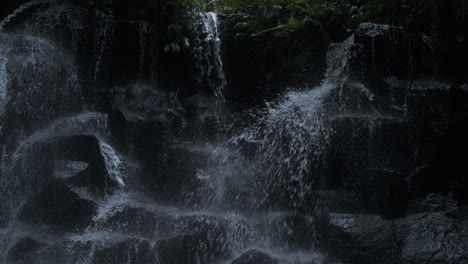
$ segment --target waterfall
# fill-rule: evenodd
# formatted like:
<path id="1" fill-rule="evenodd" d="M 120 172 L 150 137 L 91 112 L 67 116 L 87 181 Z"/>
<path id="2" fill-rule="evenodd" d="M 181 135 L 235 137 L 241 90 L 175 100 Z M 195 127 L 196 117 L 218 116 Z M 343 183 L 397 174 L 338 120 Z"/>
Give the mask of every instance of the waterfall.
<path id="1" fill-rule="evenodd" d="M 200 13 L 201 18 L 196 25 L 196 35 L 194 51 L 195 61 L 197 73 L 196 78 L 198 83 L 202 89 L 209 88 L 216 97 L 223 99 L 225 95 L 226 80 L 222 57 L 222 43 L 220 26 L 220 22 L 217 14 L 213 12 Z"/>
<path id="2" fill-rule="evenodd" d="M 352 54 L 351 48 L 355 37 L 351 36 L 345 42 L 332 45 L 327 55 L 327 70 L 322 82 L 319 86 L 302 91 L 290 91 L 275 102 L 268 102 L 265 110 L 259 110 L 255 115 L 257 120 L 255 124 L 244 129 L 225 143 L 215 143 L 205 146 L 205 152 L 210 153 L 207 166 L 197 171 L 197 176 L 205 185 L 205 191 L 204 202 L 207 207 L 228 208 L 239 206 L 246 208 L 255 208 L 259 206 L 274 207 L 278 204 L 270 204 L 272 197 L 285 203 L 291 204 L 295 209 L 307 204 L 313 184 L 319 181 L 319 175 L 314 175 L 314 170 L 322 165 L 331 131 L 326 124 L 327 100 L 331 97 L 332 91 L 337 90 L 348 82 L 348 64 Z M 245 156 L 243 149 L 246 145 L 253 150 L 252 156 Z M 242 196 L 249 196 L 245 201 L 238 198 Z"/>
<path id="3" fill-rule="evenodd" d="M 325 108 L 324 104 L 332 91 L 340 87 L 347 82 L 347 68 L 354 37 L 352 36 L 342 43 L 335 44 L 327 54 L 327 71 L 321 84 L 317 87 L 304 91 L 290 91 L 276 102 L 267 103 L 266 113 L 260 118 L 257 124 L 243 132 L 235 141 L 244 141 L 256 146 L 255 159 L 257 161 L 256 168 L 260 184 L 259 188 L 265 191 L 264 199 L 269 199 L 271 195 L 279 195 L 284 201 L 288 201 L 296 207 L 303 206 L 305 198 L 309 193 L 314 181 L 318 181 L 317 176 L 311 175 L 314 168 L 320 166 L 327 146 L 329 131 L 324 122 Z"/>
<path id="4" fill-rule="evenodd" d="M 7 72 L 7 68 L 8 59 L 7 55 L 9 50 L 9 48 L 4 46 L 5 45 L 1 45 L 0 52 L 0 115 L 3 115 L 8 98 L 8 86 L 9 78 Z"/>

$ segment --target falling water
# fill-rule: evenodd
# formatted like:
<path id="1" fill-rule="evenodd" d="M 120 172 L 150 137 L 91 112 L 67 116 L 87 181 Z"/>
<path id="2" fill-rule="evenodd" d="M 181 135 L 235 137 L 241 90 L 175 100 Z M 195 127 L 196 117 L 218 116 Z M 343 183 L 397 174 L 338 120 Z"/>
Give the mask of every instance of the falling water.
<path id="1" fill-rule="evenodd" d="M 280 193 L 287 196 L 282 198 L 292 203 L 295 207 L 300 206 L 304 203 L 303 199 L 309 192 L 315 178 L 311 175 L 313 168 L 319 166 L 327 145 L 329 132 L 324 123 L 324 103 L 331 91 L 346 83 L 348 61 L 350 57 L 350 51 L 354 38 L 352 36 L 342 43 L 336 44 L 329 52 L 327 56 L 327 64 L 328 68 L 323 81 L 318 87 L 305 91 L 291 91 L 286 94 L 277 103 L 267 103 L 267 112 L 256 125 L 243 133 L 237 139 L 255 145 L 257 149 L 255 156 L 259 176 L 266 193 L 269 194 L 276 189 L 287 189 Z M 264 199 L 269 199 L 268 195 Z"/>
<path id="2" fill-rule="evenodd" d="M 2 45 L 1 44 L 0 53 L 0 114 L 3 115 L 8 98 L 8 86 L 9 78 L 7 72 L 7 68 L 8 59 L 7 55 L 9 51 L 10 50 Z"/>
<path id="3" fill-rule="evenodd" d="M 201 13 L 201 17 L 196 26 L 197 30 L 194 51 L 195 60 L 197 72 L 197 80 L 200 86 L 208 86 L 207 88 L 211 89 L 214 95 L 219 98 L 224 98 L 224 91 L 227 83 L 226 82 L 222 57 L 222 45 L 220 25 L 218 14 L 211 12 L 206 13 Z"/>
<path id="4" fill-rule="evenodd" d="M 113 180 L 122 187 L 125 187 L 126 185 L 124 181 L 123 168 L 123 162 L 112 147 L 106 143 L 102 141 L 100 141 L 100 148 L 102 156 L 104 157 L 105 163 L 108 173 L 112 180 Z"/>
<path id="5" fill-rule="evenodd" d="M 111 114 L 98 113 L 94 105 L 83 103 L 82 107 L 68 111 L 69 98 L 79 97 L 82 88 L 73 58 L 62 54 L 53 38 L 46 40 L 36 30 L 42 26 L 41 21 L 55 21 L 62 12 L 71 12 L 58 6 L 53 12 L 45 11 L 28 24 L 25 36 L 16 36 L 0 32 L 0 109 L 8 104 L 6 115 L 19 118 L 18 124 L 33 123 L 31 127 L 17 127 L 15 123 L 5 133 L 14 139 L 3 142 L 0 185 L 0 218 L 0 262 L 7 258 L 8 252 L 20 238 L 29 237 L 42 243 L 40 250 L 31 249 L 34 263 L 187 263 L 210 264 L 228 263 L 246 252 L 256 250 L 278 260 L 270 263 L 328 263 L 316 247 L 322 223 L 322 216 L 315 206 L 312 193 L 329 150 L 334 121 L 339 119 L 398 120 L 395 116 L 379 112 L 371 107 L 363 108 L 345 105 L 350 101 L 374 102 L 380 99 L 365 86 L 348 76 L 354 36 L 341 43 L 332 45 L 327 55 L 327 70 L 322 82 L 316 87 L 289 91 L 260 110 L 254 110 L 254 124 L 236 126 L 231 133 L 215 131 L 216 137 L 208 138 L 197 134 L 200 124 L 184 123 L 181 135 L 171 132 L 171 118 L 183 111 L 184 102 L 168 100 L 164 93 L 140 84 L 127 95 L 123 93 L 114 102 L 114 107 L 119 109 Z M 213 101 L 225 103 L 226 78 L 223 67 L 221 26 L 217 13 L 202 13 L 197 23 L 194 52 L 199 88 L 207 90 L 217 98 L 206 100 L 207 112 L 213 113 Z M 90 205 L 89 221 L 83 229 L 63 231 L 52 223 L 23 223 L 19 211 L 49 184 L 49 180 L 58 181 L 72 198 L 72 204 L 81 202 Z M 88 65 L 92 70 L 90 84 L 102 77 L 113 34 L 119 25 L 112 16 L 102 16 L 97 23 L 93 46 L 96 55 Z M 62 140 L 71 137 L 75 140 L 90 139 L 97 146 L 78 150 L 70 155 L 47 157 L 47 148 L 59 147 L 57 152 L 63 151 Z M 137 58 L 141 72 L 145 66 L 149 43 L 145 37 L 152 29 L 143 23 L 138 32 L 140 48 Z M 95 181 L 99 176 L 109 178 L 115 183 L 109 192 L 93 192 Z M 52 210 L 52 216 L 81 217 L 80 212 L 71 212 L 66 208 L 49 208 L 47 202 L 40 210 Z M 44 1 L 33 1 L 21 7 L 1 22 L 0 29 L 25 10 Z M 129 168 L 132 162 L 138 163 L 137 172 Z M 74 142 L 78 149 L 88 143 Z M 386 79 L 387 83 L 399 86 L 394 80 Z M 26 112 L 30 123 L 21 119 Z M 170 202 L 159 198 L 168 194 Z M 36 166 L 45 171 L 37 173 Z M 73 28 L 79 29 L 81 24 L 77 23 Z M 180 151 L 171 152 L 176 146 Z M 41 19 L 50 15 L 54 18 Z"/>

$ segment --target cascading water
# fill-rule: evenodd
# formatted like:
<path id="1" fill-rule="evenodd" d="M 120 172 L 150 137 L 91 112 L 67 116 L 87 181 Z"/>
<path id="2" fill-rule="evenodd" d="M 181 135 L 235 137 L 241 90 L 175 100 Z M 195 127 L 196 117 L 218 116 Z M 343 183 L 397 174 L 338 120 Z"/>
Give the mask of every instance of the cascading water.
<path id="1" fill-rule="evenodd" d="M 259 188 L 265 191 L 265 199 L 270 199 L 269 195 L 275 195 L 284 202 L 292 203 L 296 207 L 303 206 L 305 197 L 310 194 L 311 184 L 318 181 L 317 176 L 313 176 L 313 169 L 321 165 L 329 134 L 329 129 L 325 126 L 324 119 L 325 112 L 324 105 L 332 90 L 339 88 L 347 82 L 347 68 L 354 37 L 353 36 L 340 44 L 336 44 L 327 56 L 327 64 L 328 68 L 325 77 L 320 86 L 306 91 L 290 91 L 276 103 L 268 103 L 266 113 L 255 126 L 249 129 L 239 136 L 237 140 L 244 141 L 256 146 L 255 158 L 258 162 L 256 168 L 260 183 Z"/>
<path id="2" fill-rule="evenodd" d="M 198 90 L 192 92 L 199 95 L 178 100 L 176 95 L 148 85 L 154 79 L 145 79 L 143 72 L 148 72 L 148 50 L 156 31 L 151 23 L 118 21 L 113 15 L 98 14 L 93 22 L 86 21 L 86 8 L 51 0 L 27 19 L 19 15 L 45 1 L 32 1 L 17 9 L 0 24 L 0 74 L 1 169 L 0 190 L 0 263 L 65 263 L 114 264 L 126 263 L 189 264 L 236 264 L 243 263 L 312 264 L 335 263 L 322 251 L 322 244 L 327 237 L 324 230 L 339 221 L 330 221 L 318 198 L 319 186 L 331 152 L 346 151 L 351 145 L 336 140 L 373 139 L 379 135 L 381 125 L 397 126 L 398 133 L 410 116 L 409 93 L 418 93 L 418 83 L 409 84 L 388 77 L 383 81 L 394 90 L 404 85 L 408 94 L 385 105 L 376 93 L 351 75 L 356 42 L 355 35 L 340 43 L 331 45 L 327 54 L 325 76 L 317 87 L 288 91 L 278 99 L 240 116 L 255 119 L 249 124 L 228 110 L 226 95 L 226 78 L 223 67 L 221 25 L 217 13 L 202 13 L 196 27 L 194 52 Z M 136 85 L 105 83 L 111 76 L 108 57 L 118 56 L 119 43 L 111 43 L 117 32 L 132 32 L 137 38 L 134 62 L 140 73 Z M 400 161 L 382 158 L 380 164 L 368 153 L 365 158 L 352 160 L 360 168 L 375 170 Z M 212 129 L 211 123 L 198 121 L 222 113 L 238 122 L 227 129 Z M 90 49 L 93 56 L 78 59 L 83 49 L 77 44 L 86 30 L 85 23 L 93 23 Z M 355 223 L 343 217 L 346 229 Z M 399 158 L 407 163 L 409 159 L 398 151 Z M 339 128 L 349 123 L 350 131 Z M 201 115 L 197 107 L 206 109 Z M 388 28 L 383 26 L 376 29 L 383 31 Z M 208 130 L 208 137 L 201 130 Z"/>
<path id="3" fill-rule="evenodd" d="M 218 14 L 210 12 L 200 14 L 201 17 L 199 21 L 196 25 L 197 30 L 196 35 L 194 51 L 195 61 L 197 72 L 197 81 L 199 85 L 203 89 L 209 88 L 216 97 L 223 99 L 224 97 L 226 82 L 222 57 L 222 45 L 220 25 Z"/>
<path id="4" fill-rule="evenodd" d="M 2 253 L 5 259 L 19 239 L 25 235 L 46 245 L 34 263 L 49 263 L 53 252 L 59 252 L 55 259 L 79 263 L 118 263 L 105 261 L 107 252 L 122 244 L 126 261 L 133 263 L 143 256 L 148 257 L 140 263 L 151 263 L 155 256 L 162 263 L 176 263 L 169 247 L 183 247 L 187 263 L 221 263 L 249 250 L 262 250 L 282 261 L 294 261 L 298 263 L 321 262 L 323 258 L 313 247 L 315 236 L 311 230 L 308 248 L 298 253 L 293 243 L 285 245 L 280 241 L 288 241 L 283 233 L 296 232 L 289 221 L 295 218 L 287 212 L 273 212 L 266 215 L 256 211 L 255 207 L 266 197 L 263 193 L 272 191 L 271 186 L 305 179 L 308 168 L 318 158 L 309 160 L 310 149 L 321 146 L 324 131 L 321 122 L 321 103 L 330 90 L 340 85 L 344 78 L 349 41 L 332 49 L 329 60 L 329 68 L 326 78 L 321 86 L 306 92 L 291 92 L 278 102 L 270 104 L 267 112 L 255 126 L 246 129 L 241 136 L 228 140 L 228 145 L 209 142 L 200 145 L 198 138 L 180 146 L 180 150 L 188 151 L 187 159 L 194 159 L 193 154 L 208 158 L 195 166 L 193 176 L 183 166 L 185 177 L 193 177 L 179 195 L 198 200 L 192 208 L 187 200 L 183 207 L 158 204 L 146 195 L 136 180 L 128 177 L 127 160 L 111 146 L 108 133 L 110 125 L 108 115 L 92 112 L 87 112 L 63 118 L 64 112 L 59 111 L 50 117 L 53 121 L 38 122 L 33 131 L 25 129 L 17 140 L 8 144 L 3 153 L 2 171 L 3 201 L 8 201 L 1 208 L 5 228 L 0 235 L 6 240 Z M 216 97 L 223 100 L 226 83 L 221 55 L 221 43 L 218 16 L 214 13 L 204 13 L 200 21 L 195 54 L 201 83 L 205 82 Z M 85 210 L 79 215 L 81 209 L 74 212 L 80 222 L 63 222 L 57 214 L 48 215 L 47 203 L 41 201 L 55 192 L 79 202 Z M 78 230 L 78 234 L 51 234 L 46 242 L 40 234 L 15 223 L 19 222 L 40 221 L 53 230 L 71 226 Z M 98 31 L 96 49 L 102 56 L 108 46 L 105 42 L 113 23 L 105 19 L 102 30 Z M 241 140 L 252 142 L 258 148 L 253 161 L 243 154 L 236 144 Z M 294 158 L 288 162 L 281 154 L 282 140 L 296 142 L 286 153 Z M 139 117 L 138 109 L 146 105 L 141 103 L 137 108 L 125 109 L 128 117 Z M 28 60 L 41 62 L 44 48 L 30 55 Z M 2 80 L 2 86 L 8 91 L 11 73 L 17 73 L 10 69 Z M 312 231 L 315 227 L 314 217 L 301 218 Z M 98 57 L 93 79 L 99 78 L 102 58 Z M 4 52 L 0 61 L 8 67 L 10 53 Z M 58 108 L 38 102 L 38 106 L 52 110 Z M 265 174 L 259 175 L 260 171 L 271 174 L 270 182 L 265 182 Z M 45 211 L 33 217 L 29 210 Z M 294 149 L 298 144 L 304 144 L 297 154 Z M 145 254 L 152 247 L 156 253 Z M 18 103 L 16 96 L 8 102 Z M 80 227 L 83 222 L 88 223 L 86 228 Z M 38 98 L 43 98 L 44 94 L 38 92 Z M 96 184 L 96 188 L 89 188 L 89 184 Z M 106 179 L 115 184 L 113 189 Z M 56 57 L 56 61 L 60 62 L 63 57 Z M 172 168 L 174 174 L 180 168 Z M 135 250 L 142 253 L 133 256 Z M 34 190 L 33 181 L 39 190 Z M 32 32 L 37 26 L 28 28 Z M 160 99 L 151 102 L 159 104 Z M 290 171 L 297 166 L 298 171 Z M 49 167 L 49 158 L 53 161 Z"/>

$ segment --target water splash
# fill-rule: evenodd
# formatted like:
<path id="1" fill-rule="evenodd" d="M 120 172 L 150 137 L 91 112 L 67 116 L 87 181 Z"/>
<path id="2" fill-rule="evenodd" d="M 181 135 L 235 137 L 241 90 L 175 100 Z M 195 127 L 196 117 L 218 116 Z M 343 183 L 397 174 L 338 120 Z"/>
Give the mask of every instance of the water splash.
<path id="1" fill-rule="evenodd" d="M 352 36 L 342 43 L 334 45 L 327 55 L 327 62 L 328 68 L 323 81 L 318 87 L 307 91 L 290 91 L 276 103 L 267 103 L 267 112 L 254 127 L 250 128 L 237 138 L 240 141 L 245 141 L 255 145 L 257 149 L 255 158 L 258 162 L 257 173 L 260 177 L 260 184 L 267 188 L 265 196 L 266 200 L 271 193 L 278 189 L 287 189 L 277 195 L 287 195 L 283 198 L 293 203 L 294 207 L 302 205 L 304 197 L 309 193 L 315 179 L 311 174 L 314 167 L 320 166 L 321 158 L 325 151 L 329 134 L 324 123 L 324 104 L 331 91 L 341 86 L 347 82 L 347 68 L 354 37 Z"/>
<path id="2" fill-rule="evenodd" d="M 223 99 L 224 97 L 224 91 L 227 83 L 224 71 L 222 56 L 222 45 L 220 25 L 218 14 L 210 12 L 200 14 L 201 18 L 196 25 L 196 36 L 194 53 L 197 73 L 197 81 L 201 87 L 207 85 L 209 89 L 211 89 L 216 97 Z"/>
<path id="3" fill-rule="evenodd" d="M 101 140 L 100 143 L 100 149 L 101 153 L 104 158 L 107 171 L 110 177 L 121 187 L 125 187 L 126 185 L 123 178 L 124 178 L 122 171 L 123 171 L 123 167 L 124 163 L 111 146 Z"/>
<path id="4" fill-rule="evenodd" d="M 51 124 L 44 128 L 35 132 L 35 133 L 21 141 L 16 149 L 11 156 L 11 164 L 15 164 L 16 161 L 27 154 L 35 143 L 42 142 L 55 138 L 63 136 L 83 135 L 84 134 L 100 136 L 101 135 L 105 135 L 107 128 L 107 115 L 105 114 L 94 112 L 85 112 L 77 115 L 60 119 L 53 122 Z"/>
<path id="5" fill-rule="evenodd" d="M 8 101 L 8 89 L 9 77 L 7 73 L 7 67 L 8 59 L 7 55 L 9 51 L 9 47 L 4 47 L 4 45 L 1 45 L 0 52 L 0 114 L 3 114 L 5 110 L 6 105 Z"/>

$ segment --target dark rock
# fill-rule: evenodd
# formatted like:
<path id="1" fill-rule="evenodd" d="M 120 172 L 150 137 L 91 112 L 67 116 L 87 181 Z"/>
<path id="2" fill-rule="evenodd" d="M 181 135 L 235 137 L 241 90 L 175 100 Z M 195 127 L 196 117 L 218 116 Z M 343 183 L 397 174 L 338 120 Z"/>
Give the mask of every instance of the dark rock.
<path id="1" fill-rule="evenodd" d="M 360 173 L 356 188 L 357 198 L 362 209 L 375 213 L 381 214 L 382 216 L 392 218 L 404 215 L 405 212 L 408 206 L 409 194 L 407 184 L 403 177 L 397 173 L 387 170 L 368 170 L 360 171 Z"/>
<path id="2" fill-rule="evenodd" d="M 371 168 L 379 168 L 394 171 L 402 175 L 408 174 L 414 166 L 414 150 L 411 144 L 411 134 L 407 125 L 402 119 L 390 116 L 375 116 L 363 114 L 362 116 L 356 115 L 338 117 L 327 120 L 330 132 L 328 141 L 328 145 L 324 157 L 325 161 L 323 166 L 323 180 L 326 187 L 334 188 L 343 186 L 349 188 L 355 185 L 359 178 L 359 172 Z"/>
<path id="3" fill-rule="evenodd" d="M 199 169 L 203 167 L 207 160 L 206 153 L 199 152 L 195 149 L 191 149 L 182 147 L 172 147 L 165 153 L 163 158 L 153 165 L 158 171 L 158 173 L 151 172 L 146 176 L 144 180 L 147 184 L 147 188 L 153 192 L 159 199 L 176 201 L 186 203 L 188 200 L 194 203 L 198 202 L 199 197 L 197 192 L 202 186 L 202 184 L 196 176 Z"/>
<path id="4" fill-rule="evenodd" d="M 90 163 L 82 162 L 71 161 L 61 160 L 57 160 L 55 161 L 54 162 L 55 166 L 55 170 L 53 174 L 54 177 L 60 179 L 68 179 L 84 171 L 88 168 L 89 164 Z"/>
<path id="5" fill-rule="evenodd" d="M 412 215 L 417 214 L 423 213 L 446 212 L 446 216 L 451 215 L 455 218 L 457 217 L 458 213 L 464 211 L 466 208 L 458 206 L 455 201 L 446 197 L 434 193 L 422 198 L 418 198 L 411 201 L 408 214 Z"/>
<path id="6" fill-rule="evenodd" d="M 97 251 L 94 255 L 93 264 L 149 264 L 153 263 L 155 264 L 159 263 L 156 258 L 154 254 L 151 246 L 149 242 L 145 240 L 135 239 L 129 239 L 109 248 L 107 248 Z"/>
<path id="7" fill-rule="evenodd" d="M 1 34 L 2 49 L 9 49 L 8 56 L 8 62 L 6 66 L 6 73 L 9 77 L 8 90 L 10 100 L 6 107 L 5 115 L 6 119 L 3 134 L 3 143 L 16 142 L 19 132 L 29 135 L 34 131 L 62 115 L 66 115 L 81 109 L 82 95 L 77 82 L 75 65 L 72 58 L 50 42 L 37 37 L 29 38 L 19 34 L 15 35 Z M 33 56 L 34 60 L 25 59 Z"/>
<path id="8" fill-rule="evenodd" d="M 407 77 L 412 77 L 428 75 L 431 76 L 437 69 L 435 66 L 435 57 L 426 36 L 414 34 L 409 34 L 401 28 L 381 24 L 363 23 L 357 29 L 354 36 L 356 45 L 354 63 L 352 63 L 356 77 L 362 77 L 372 79 L 386 76 Z"/>
<path id="9" fill-rule="evenodd" d="M 184 121 L 178 109 L 178 103 L 170 95 L 155 89 L 150 86 L 141 84 L 137 84 L 123 90 L 114 98 L 114 104 L 116 108 L 109 116 L 109 125 L 113 136 L 119 143 L 125 147 L 133 146 L 133 151 L 137 158 L 146 165 L 151 165 L 160 158 L 160 156 L 167 148 L 167 142 L 170 142 L 176 135 L 180 134 L 181 130 L 184 125 Z M 153 153 L 153 155 L 147 155 L 147 153 Z"/>
<path id="10" fill-rule="evenodd" d="M 114 142 L 116 142 L 121 150 L 124 152 L 128 152 L 128 141 L 127 143 L 128 137 L 128 124 L 124 114 L 119 110 L 115 109 L 113 112 L 108 115 L 108 120 L 109 128 L 113 137 Z"/>
<path id="11" fill-rule="evenodd" d="M 268 230 L 269 235 L 273 237 L 273 241 L 278 244 L 278 246 L 286 247 L 290 249 L 300 249 L 306 251 L 313 250 L 317 246 L 319 241 L 321 241 L 321 235 L 322 235 L 320 226 L 327 223 L 325 221 L 311 216 L 293 215 L 288 215 L 277 219 L 271 220 L 269 229 Z"/>
<path id="12" fill-rule="evenodd" d="M 19 214 L 19 218 L 24 221 L 33 224 L 43 223 L 57 230 L 70 231 L 77 231 L 84 230 L 91 222 L 93 217 L 96 212 L 97 208 L 95 203 L 88 200 L 83 199 L 79 196 L 63 183 L 57 180 L 53 180 L 49 185 L 36 196 L 31 198 L 21 209 Z"/>
<path id="13" fill-rule="evenodd" d="M 330 224 L 327 237 L 324 237 L 326 245 L 328 243 L 328 251 L 332 257 L 337 257 L 346 263 L 366 264 L 383 263 L 396 263 L 398 256 L 398 244 L 396 243 L 395 232 L 392 221 L 386 220 L 378 216 L 345 214 L 330 214 Z"/>
<path id="14" fill-rule="evenodd" d="M 31 254 L 35 253 L 42 248 L 44 248 L 47 244 L 38 241 L 28 237 L 26 237 L 21 239 L 14 245 L 9 249 L 7 255 L 7 259 L 9 262 L 13 262 L 15 263 L 19 262 L 23 262 L 27 263 L 28 262 L 32 263 L 33 259 Z"/>
<path id="15" fill-rule="evenodd" d="M 161 264 L 180 264 L 213 263 L 229 257 L 230 253 L 227 247 L 227 239 L 224 224 L 215 218 L 200 216 L 195 216 L 182 219 L 185 226 L 181 234 L 171 238 L 161 240 L 157 246 L 157 251 Z"/>
<path id="16" fill-rule="evenodd" d="M 340 189 L 335 189 L 331 190 L 319 190 L 315 191 L 318 202 L 318 204 L 326 208 L 326 210 L 331 212 L 338 213 L 345 213 L 343 214 L 352 213 L 357 213 L 361 211 L 356 194 L 356 193 L 350 190 Z"/>
<path id="17" fill-rule="evenodd" d="M 67 179 L 68 183 L 82 187 L 88 187 L 93 191 L 104 192 L 108 192 L 118 187 L 124 187 L 125 184 L 120 174 L 124 168 L 115 166 L 124 166 L 121 164 L 113 164 L 115 158 L 118 158 L 121 163 L 120 158 L 111 155 L 117 155 L 110 146 L 101 142 L 97 137 L 89 135 L 82 135 L 78 136 L 61 137 L 46 143 L 46 149 L 50 154 L 52 159 L 63 159 L 71 161 L 76 161 L 88 163 L 89 165 L 85 170 L 81 171 L 76 175 Z"/>
<path id="18" fill-rule="evenodd" d="M 239 257 L 231 262 L 231 264 L 276 264 L 279 262 L 278 261 L 267 254 L 260 251 L 255 250 L 251 250 L 244 253 Z"/>
<path id="19" fill-rule="evenodd" d="M 468 259 L 466 252 L 468 245 L 468 221 L 464 220 L 458 220 L 449 218 L 442 212 L 437 212 L 433 213 L 426 213 L 418 214 L 401 219 L 397 221 L 396 227 L 398 239 L 404 242 L 401 251 L 401 263 L 415 264 L 436 263 L 451 263 L 458 264 L 467 263 Z"/>
<path id="20" fill-rule="evenodd" d="M 95 244 L 91 241 L 76 241 L 64 239 L 50 246 L 43 248 L 39 251 L 32 255 L 32 262 L 25 262 L 24 264 L 34 263 L 35 264 L 65 263 L 81 263 L 85 260 L 86 261 L 91 261 L 92 252 L 101 250 L 101 246 Z"/>
<path id="21" fill-rule="evenodd" d="M 175 228 L 171 225 L 173 220 L 166 216 L 157 215 L 142 208 L 137 208 L 126 206 L 104 219 L 100 220 L 97 224 L 97 226 L 105 228 L 118 233 L 122 232 L 128 234 L 128 233 L 150 238 L 162 232 L 169 232 Z"/>

